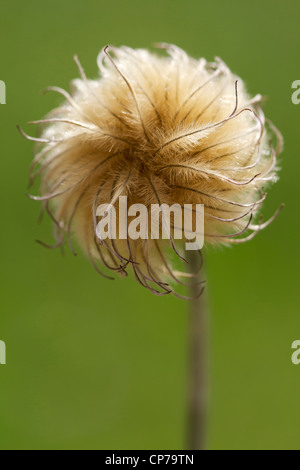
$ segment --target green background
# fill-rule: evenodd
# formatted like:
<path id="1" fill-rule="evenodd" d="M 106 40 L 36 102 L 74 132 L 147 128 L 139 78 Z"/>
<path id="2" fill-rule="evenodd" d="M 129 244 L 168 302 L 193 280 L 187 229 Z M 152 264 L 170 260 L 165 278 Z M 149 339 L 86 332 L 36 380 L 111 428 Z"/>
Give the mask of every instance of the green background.
<path id="1" fill-rule="evenodd" d="M 174 298 L 157 298 L 143 289 L 132 279 L 109 282 L 97 275 L 83 256 L 74 258 L 67 249 L 64 259 L 60 253 L 45 250 L 34 242 L 35 238 L 51 241 L 51 224 L 36 225 L 40 206 L 25 197 L 28 173 L 33 147 L 17 133 L 16 123 L 28 130 L 27 121 L 40 118 L 61 101 L 56 95 L 39 96 L 39 92 L 50 84 L 68 88 L 69 81 L 78 74 L 72 56 L 78 54 L 89 77 L 97 76 L 96 55 L 105 44 L 151 47 L 153 43 L 161 41 L 175 43 L 196 57 L 203 56 L 210 60 L 219 55 L 239 75 L 245 79 L 251 93 L 261 93 L 268 96 L 265 112 L 283 133 L 285 141 L 280 182 L 271 189 L 263 212 L 267 217 L 284 201 L 286 206 L 279 219 L 250 243 L 230 249 L 212 250 L 206 253 L 210 300 L 212 340 L 211 354 L 212 374 L 209 449 L 300 449 L 300 367 L 291 363 L 291 343 L 300 337 L 299 285 L 300 278 L 299 219 L 300 164 L 299 145 L 300 106 L 291 103 L 291 83 L 300 77 L 299 57 L 300 43 L 299 23 L 300 5 L 298 0 L 213 1 L 165 0 L 144 2 L 136 0 L 93 1 L 89 0 L 14 1 L 0 0 L 0 78 L 7 84 L 7 104 L 0 106 L 1 133 L 0 152 L 1 229 L 0 233 L 1 295 L 0 338 L 7 344 L 7 366 L 0 366 L 0 449 L 183 449 L 184 443 L 187 317 L 185 303 Z"/>

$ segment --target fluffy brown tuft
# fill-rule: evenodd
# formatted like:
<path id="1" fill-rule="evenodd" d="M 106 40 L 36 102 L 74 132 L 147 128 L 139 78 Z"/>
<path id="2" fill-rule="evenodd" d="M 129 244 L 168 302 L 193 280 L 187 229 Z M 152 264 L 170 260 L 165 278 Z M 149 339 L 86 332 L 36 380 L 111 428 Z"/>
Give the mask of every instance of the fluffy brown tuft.
<path id="1" fill-rule="evenodd" d="M 40 138 L 36 139 L 38 149 L 31 171 L 31 181 L 38 175 L 42 175 L 41 196 L 32 198 L 41 201 L 55 223 L 56 246 L 61 245 L 66 236 L 74 252 L 71 237 L 72 232 L 99 273 L 99 263 L 111 270 L 125 274 L 130 265 L 138 281 L 157 294 L 175 293 L 169 282 L 182 283 L 180 275 L 171 268 L 169 249 L 170 245 L 179 256 L 174 240 L 120 240 L 100 242 L 94 233 L 97 222 L 96 209 L 101 203 L 116 203 L 120 195 L 128 195 L 128 204 L 141 203 L 148 207 L 152 204 L 205 204 L 205 243 L 240 243 L 250 239 L 270 222 L 253 225 L 253 220 L 266 196 L 263 186 L 276 180 L 276 158 L 281 150 L 282 142 L 280 134 L 271 124 L 266 122 L 260 106 L 261 96 L 249 98 L 242 83 L 219 58 L 212 64 L 203 59 L 195 60 L 175 46 L 165 45 L 168 56 L 157 56 L 145 50 L 133 50 L 127 47 L 103 49 L 97 58 L 101 76 L 98 80 L 88 80 L 77 58 L 81 78 L 73 81 L 70 94 L 60 88 L 51 87 L 47 90 L 61 93 L 66 98 L 61 107 L 51 112 L 45 120 L 32 122 L 42 126 Z"/>

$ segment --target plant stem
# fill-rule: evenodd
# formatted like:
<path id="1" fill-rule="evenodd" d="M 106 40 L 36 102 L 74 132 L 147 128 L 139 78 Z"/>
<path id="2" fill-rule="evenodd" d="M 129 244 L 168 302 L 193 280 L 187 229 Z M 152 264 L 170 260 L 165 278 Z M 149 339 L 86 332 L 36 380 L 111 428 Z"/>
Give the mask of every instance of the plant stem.
<path id="1" fill-rule="evenodd" d="M 189 264 L 190 274 L 194 276 L 190 278 L 190 283 L 189 319 L 188 344 L 188 364 L 187 419 L 187 444 L 188 450 L 204 450 L 206 446 L 207 410 L 208 400 L 208 323 L 206 297 L 204 293 L 199 297 L 199 290 L 203 287 L 196 284 L 202 280 L 203 275 L 199 261 L 199 254 L 194 251 L 186 251 L 186 258 Z"/>

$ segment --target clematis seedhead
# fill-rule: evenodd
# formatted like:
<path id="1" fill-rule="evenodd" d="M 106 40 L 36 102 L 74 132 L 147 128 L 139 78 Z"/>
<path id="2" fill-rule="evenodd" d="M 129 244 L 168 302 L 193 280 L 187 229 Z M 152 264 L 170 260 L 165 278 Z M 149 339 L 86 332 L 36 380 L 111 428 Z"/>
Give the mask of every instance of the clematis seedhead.
<path id="1" fill-rule="evenodd" d="M 96 270 L 109 278 L 108 271 L 125 274 L 132 269 L 139 283 L 159 295 L 175 293 L 174 284 L 182 284 L 185 273 L 173 267 L 175 258 L 184 263 L 185 257 L 182 249 L 185 235 L 178 242 L 173 216 L 169 239 L 151 237 L 151 228 L 147 228 L 149 236 L 144 239 L 133 239 L 117 236 L 113 239 L 102 239 L 97 233 L 97 228 L 107 215 L 96 212 L 100 205 L 109 204 L 120 214 L 120 197 L 126 196 L 128 205 L 141 204 L 147 208 L 165 205 L 204 205 L 204 244 L 237 244 L 249 240 L 270 223 L 277 214 L 265 223 L 259 215 L 266 196 L 266 187 L 277 180 L 277 157 L 283 148 L 281 134 L 265 117 L 260 105 L 262 96 L 249 96 L 241 79 L 234 75 L 220 58 L 208 63 L 205 59 L 196 60 L 174 45 L 162 44 L 158 54 L 140 49 L 105 47 L 98 56 L 99 78 L 88 80 L 77 57 L 74 57 L 81 77 L 72 82 L 70 93 L 58 87 L 50 87 L 46 90 L 60 93 L 65 100 L 43 120 L 30 122 L 39 125 L 39 138 L 33 138 L 22 132 L 27 138 L 36 141 L 36 155 L 30 173 L 31 182 L 41 176 L 41 194 L 31 198 L 41 201 L 44 209 L 53 220 L 57 247 L 68 241 L 74 254 L 73 237 L 88 256 Z M 157 223 L 162 227 L 165 217 L 157 215 Z M 197 210 L 192 209 L 193 216 L 197 217 Z"/>

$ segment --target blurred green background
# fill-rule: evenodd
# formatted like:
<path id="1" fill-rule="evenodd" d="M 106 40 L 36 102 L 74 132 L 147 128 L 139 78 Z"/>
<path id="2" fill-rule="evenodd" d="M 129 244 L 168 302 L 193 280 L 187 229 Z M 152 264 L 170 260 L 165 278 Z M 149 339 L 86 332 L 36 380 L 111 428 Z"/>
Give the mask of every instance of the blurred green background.
<path id="1" fill-rule="evenodd" d="M 68 249 L 64 258 L 59 253 L 45 250 L 34 242 L 35 238 L 51 241 L 51 224 L 36 225 L 40 205 L 25 198 L 28 171 L 34 147 L 17 133 L 16 123 L 28 130 L 27 121 L 40 118 L 61 101 L 57 95 L 40 96 L 38 92 L 50 84 L 68 88 L 69 81 L 78 75 L 72 56 L 78 54 L 88 76 L 97 76 L 96 55 L 105 44 L 151 47 L 153 43 L 161 41 L 175 43 L 196 57 L 203 56 L 211 60 L 218 54 L 238 75 L 245 79 L 250 92 L 268 95 L 265 112 L 283 133 L 285 141 L 280 182 L 273 187 L 263 209 L 267 217 L 284 201 L 286 206 L 279 219 L 250 243 L 225 250 L 211 250 L 206 253 L 210 300 L 212 340 L 211 356 L 212 378 L 209 449 L 300 449 L 300 367 L 291 363 L 291 343 L 300 337 L 299 267 L 300 263 L 299 233 L 300 229 L 299 196 L 300 157 L 299 153 L 300 107 L 291 103 L 292 82 L 300 77 L 299 57 L 300 43 L 300 1 L 253 0 L 249 2 L 229 1 L 153 0 L 149 2 L 116 0 L 112 2 L 86 0 L 18 1 L 0 0 L 0 78 L 7 84 L 7 104 L 0 106 L 1 133 L 0 192 L 2 229 L 0 233 L 1 293 L 0 339 L 7 344 L 7 366 L 0 366 L 0 449 L 182 449 L 184 444 L 187 317 L 185 303 L 173 298 L 157 298 L 143 289 L 132 279 L 109 282 L 97 275 L 83 256 L 73 258 Z"/>

